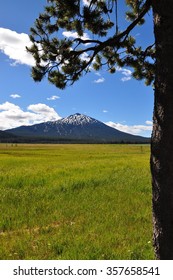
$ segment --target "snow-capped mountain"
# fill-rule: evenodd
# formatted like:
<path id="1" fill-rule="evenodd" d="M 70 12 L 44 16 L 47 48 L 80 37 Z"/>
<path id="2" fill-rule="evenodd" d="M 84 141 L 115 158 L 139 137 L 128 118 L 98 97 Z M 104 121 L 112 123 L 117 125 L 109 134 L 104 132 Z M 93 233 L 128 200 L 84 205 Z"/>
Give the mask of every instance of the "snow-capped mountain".
<path id="1" fill-rule="evenodd" d="M 61 123 L 65 124 L 80 125 L 80 126 L 82 125 L 97 123 L 98 121 L 93 118 L 90 117 L 82 114 L 76 113 L 76 114 L 68 116 L 68 117 L 61 119 Z"/>
<path id="2" fill-rule="evenodd" d="M 143 137 L 131 135 L 132 134 L 125 133 L 110 127 L 99 121 L 95 119 L 88 116 L 81 114 L 77 113 L 56 121 L 48 122 L 37 124 L 30 126 L 23 126 L 16 128 L 8 130 L 8 132 L 12 133 L 18 136 L 33 138 L 40 137 L 48 139 L 52 138 L 62 140 L 75 140 L 79 141 L 80 140 L 84 141 L 97 142 L 119 142 L 123 141 L 128 142 L 145 142 L 150 140 Z"/>

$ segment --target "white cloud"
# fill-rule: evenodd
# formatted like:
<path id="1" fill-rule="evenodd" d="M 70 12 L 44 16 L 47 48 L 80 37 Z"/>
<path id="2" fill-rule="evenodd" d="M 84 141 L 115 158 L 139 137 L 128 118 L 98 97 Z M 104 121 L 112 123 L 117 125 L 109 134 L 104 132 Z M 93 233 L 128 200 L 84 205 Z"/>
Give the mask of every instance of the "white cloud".
<path id="1" fill-rule="evenodd" d="M 96 80 L 94 80 L 94 83 L 103 83 L 105 80 L 106 79 L 102 77 Z"/>
<path id="2" fill-rule="evenodd" d="M 127 77 L 131 76 L 132 73 L 131 70 L 124 68 L 121 69 L 122 74 L 126 76 Z"/>
<path id="3" fill-rule="evenodd" d="M 14 99 L 22 97 L 20 95 L 16 94 L 11 94 L 10 97 Z"/>
<path id="4" fill-rule="evenodd" d="M 54 109 L 44 104 L 38 103 L 40 104 L 35 104 L 29 105 L 26 111 L 25 111 L 19 107 L 19 106 L 9 102 L 4 102 L 6 103 L 0 104 L 0 130 L 3 130 L 12 128 L 17 127 L 23 125 L 30 125 L 43 122 L 49 121 L 53 121 L 59 119 L 60 119 L 60 117 Z"/>
<path id="5" fill-rule="evenodd" d="M 103 113 L 107 113 L 108 111 L 107 110 L 103 110 Z"/>
<path id="6" fill-rule="evenodd" d="M 49 100 L 55 100 L 61 98 L 58 96 L 54 95 L 48 98 L 46 99 Z"/>
<path id="7" fill-rule="evenodd" d="M 152 121 L 148 121 L 147 119 L 146 124 L 149 125 L 153 125 L 153 122 Z"/>
<path id="8" fill-rule="evenodd" d="M 122 73 L 123 77 L 122 76 L 121 81 L 125 82 L 131 80 L 132 76 L 132 71 L 128 69 L 119 67 L 117 67 L 116 70 L 117 71 Z"/>
<path id="9" fill-rule="evenodd" d="M 134 125 L 130 126 L 119 123 L 115 123 L 110 121 L 105 123 L 105 124 L 109 126 L 124 132 L 129 133 L 135 135 L 147 136 L 149 137 L 151 135 L 152 127 L 151 123 L 153 122 L 145 121 L 146 125 Z"/>
<path id="10" fill-rule="evenodd" d="M 102 75 L 98 72 L 95 72 L 95 76 L 96 75 L 100 77 Z"/>
<path id="11" fill-rule="evenodd" d="M 9 29 L 4 28 L 0 28 L 0 51 L 4 53 L 5 55 L 9 57 L 9 59 L 13 60 L 13 64 L 11 65 L 21 64 L 25 64 L 31 66 L 33 66 L 35 64 L 32 55 L 27 52 L 26 50 L 26 46 L 31 46 L 31 42 L 28 35 L 24 33 L 18 33 Z"/>
<path id="12" fill-rule="evenodd" d="M 121 80 L 123 82 L 125 82 L 131 80 L 131 77 L 122 77 Z"/>
<path id="13" fill-rule="evenodd" d="M 16 105 L 9 102 L 4 102 L 6 103 L 0 104 L 0 111 L 10 111 L 8 110 L 12 111 L 15 110 L 13 111 L 18 110 L 20 109 L 20 107 Z"/>
<path id="14" fill-rule="evenodd" d="M 90 59 L 89 55 L 85 52 L 80 55 L 81 60 L 88 62 Z"/>
<path id="15" fill-rule="evenodd" d="M 90 4 L 91 0 L 83 0 L 83 4 L 86 6 L 88 6 Z"/>
<path id="16" fill-rule="evenodd" d="M 27 109 L 34 112 L 35 113 L 40 114 L 40 115 L 45 117 L 43 118 L 48 118 L 48 120 L 56 120 L 58 116 L 59 117 L 57 113 L 56 113 L 54 109 L 46 105 L 46 104 L 39 103 L 37 104 L 33 104 L 28 106 Z"/>
<path id="17" fill-rule="evenodd" d="M 65 31 L 62 33 L 65 37 L 70 38 L 75 38 L 73 39 L 79 38 L 79 37 L 78 33 L 76 32 L 69 31 Z M 80 37 L 83 41 L 84 40 L 89 40 L 90 39 L 87 33 L 84 33 L 83 36 Z"/>

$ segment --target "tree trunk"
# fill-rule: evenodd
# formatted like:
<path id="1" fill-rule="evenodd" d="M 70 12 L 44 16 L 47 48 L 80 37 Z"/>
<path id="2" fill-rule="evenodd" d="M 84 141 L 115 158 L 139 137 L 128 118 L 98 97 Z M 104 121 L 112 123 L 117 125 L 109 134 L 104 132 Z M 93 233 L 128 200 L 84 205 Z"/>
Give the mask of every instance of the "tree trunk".
<path id="1" fill-rule="evenodd" d="M 155 97 L 153 121 L 153 129 L 151 145 L 151 169 L 152 177 L 153 199 L 153 215 L 154 237 L 154 246 L 157 259 L 166 260 L 173 260 L 173 0 L 152 0 L 153 13 L 154 17 L 154 31 L 156 43 L 156 67 L 155 90 Z"/>

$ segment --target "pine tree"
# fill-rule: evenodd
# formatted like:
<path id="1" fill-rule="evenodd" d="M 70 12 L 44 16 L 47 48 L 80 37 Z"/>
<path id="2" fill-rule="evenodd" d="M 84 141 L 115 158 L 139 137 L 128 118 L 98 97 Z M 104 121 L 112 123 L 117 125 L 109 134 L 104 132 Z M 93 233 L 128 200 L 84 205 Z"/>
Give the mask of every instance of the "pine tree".
<path id="1" fill-rule="evenodd" d="M 153 128 L 151 144 L 151 167 L 153 200 L 152 198 L 153 208 L 154 247 L 157 259 L 173 259 L 173 149 L 172 145 L 173 133 L 173 76 L 172 72 L 173 66 L 173 26 L 172 22 L 173 16 L 173 0 L 126 0 L 127 9 L 126 16 L 129 24 L 125 30 L 120 30 L 118 23 L 118 0 L 49 0 L 44 12 L 40 14 L 34 26 L 31 30 L 30 38 L 33 44 L 28 50 L 33 56 L 35 60 L 35 65 L 32 69 L 32 76 L 35 81 L 40 81 L 45 77 L 58 88 L 63 89 L 77 81 L 81 76 L 89 72 L 93 69 L 97 71 L 105 66 L 110 73 L 115 73 L 117 68 L 127 66 L 133 68 L 133 77 L 138 80 L 145 79 L 146 86 L 153 84 L 155 98 L 153 120 Z M 144 49 L 136 44 L 135 38 L 131 34 L 133 30 L 136 26 L 145 24 L 145 16 L 151 9 L 153 13 L 153 21 L 155 42 Z M 75 38 L 68 39 L 61 35 L 63 31 L 70 32 L 74 32 Z"/>

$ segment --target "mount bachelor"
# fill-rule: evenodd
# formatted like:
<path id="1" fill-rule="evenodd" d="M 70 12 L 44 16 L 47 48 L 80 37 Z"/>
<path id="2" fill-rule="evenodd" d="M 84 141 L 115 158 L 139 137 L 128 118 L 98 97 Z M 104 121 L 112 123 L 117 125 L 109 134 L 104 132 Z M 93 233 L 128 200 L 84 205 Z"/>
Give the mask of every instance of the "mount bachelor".
<path id="1" fill-rule="evenodd" d="M 7 138 L 4 136 L 7 134 L 9 139 L 14 137 L 13 141 L 18 142 L 23 142 L 21 141 L 30 142 L 66 142 L 70 142 L 105 143 L 117 143 L 121 142 L 140 143 L 148 143 L 150 139 L 144 137 L 132 135 L 118 130 L 114 128 L 110 127 L 103 123 L 95 119 L 88 116 L 81 114 L 77 113 L 56 121 L 51 121 L 33 125 L 29 126 L 22 126 L 4 131 L 0 134 L 0 140 Z M 3 138 L 1 136 L 3 133 Z"/>

